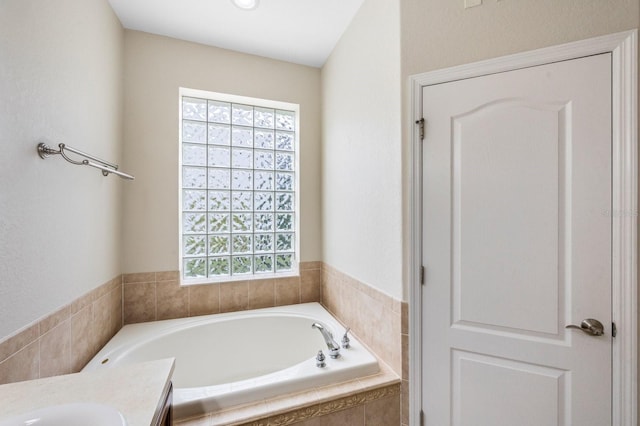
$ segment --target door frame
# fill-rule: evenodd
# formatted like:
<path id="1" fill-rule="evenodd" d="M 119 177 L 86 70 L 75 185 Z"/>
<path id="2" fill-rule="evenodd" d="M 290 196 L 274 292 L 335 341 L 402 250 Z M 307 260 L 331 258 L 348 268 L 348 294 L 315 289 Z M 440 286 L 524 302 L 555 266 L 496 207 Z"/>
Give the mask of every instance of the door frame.
<path id="1" fill-rule="evenodd" d="M 437 84 L 605 53 L 612 53 L 612 212 L 612 280 L 612 315 L 618 330 L 612 349 L 612 423 L 618 426 L 636 426 L 638 418 L 637 406 L 638 398 L 638 349 L 637 234 L 638 202 L 637 89 L 638 77 L 637 30 L 633 30 L 569 43 L 410 76 L 411 104 L 411 190 L 410 207 L 411 211 L 410 234 L 411 238 L 410 279 L 409 353 L 410 425 L 419 425 L 422 406 L 421 384 L 422 376 L 422 325 L 421 316 L 422 286 L 420 282 L 422 226 L 422 146 L 419 123 L 422 118 L 422 86 Z"/>

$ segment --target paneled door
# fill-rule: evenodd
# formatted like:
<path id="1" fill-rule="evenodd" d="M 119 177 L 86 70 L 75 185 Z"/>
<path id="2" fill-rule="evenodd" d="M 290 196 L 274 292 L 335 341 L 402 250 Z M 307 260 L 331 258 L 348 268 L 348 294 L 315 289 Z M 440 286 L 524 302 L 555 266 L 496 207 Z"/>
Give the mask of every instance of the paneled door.
<path id="1" fill-rule="evenodd" d="M 426 127 L 423 145 L 422 246 L 425 281 L 422 296 L 422 402 L 426 426 L 611 426 L 612 332 L 611 283 L 611 54 L 602 54 L 424 87 L 422 103 Z"/>

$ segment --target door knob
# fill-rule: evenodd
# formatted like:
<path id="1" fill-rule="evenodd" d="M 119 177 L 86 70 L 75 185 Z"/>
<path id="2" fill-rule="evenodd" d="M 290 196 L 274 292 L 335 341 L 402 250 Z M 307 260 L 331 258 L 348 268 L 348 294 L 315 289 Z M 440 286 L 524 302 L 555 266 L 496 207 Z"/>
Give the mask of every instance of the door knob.
<path id="1" fill-rule="evenodd" d="M 574 325 L 568 325 L 564 328 L 569 329 L 576 329 L 581 330 L 587 334 L 595 336 L 599 336 L 604 335 L 604 327 L 602 323 L 598 320 L 589 318 L 582 321 L 580 326 Z"/>

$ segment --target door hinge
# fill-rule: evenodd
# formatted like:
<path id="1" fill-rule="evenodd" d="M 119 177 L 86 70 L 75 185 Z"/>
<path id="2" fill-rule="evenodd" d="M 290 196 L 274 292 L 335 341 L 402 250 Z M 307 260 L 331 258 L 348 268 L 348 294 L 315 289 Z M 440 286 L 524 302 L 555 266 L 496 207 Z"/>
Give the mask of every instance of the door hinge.
<path id="1" fill-rule="evenodd" d="M 424 266 L 421 266 L 420 269 L 420 282 L 423 286 L 425 283 L 425 270 Z"/>
<path id="2" fill-rule="evenodd" d="M 614 337 L 615 338 L 617 334 L 617 327 L 615 322 L 612 322 L 612 337 Z"/>
<path id="3" fill-rule="evenodd" d="M 419 124 L 419 131 L 420 139 L 423 140 L 424 140 L 425 132 L 425 119 L 423 118 L 420 119 L 415 122 L 418 126 Z"/>
<path id="4" fill-rule="evenodd" d="M 421 409 L 419 417 L 420 425 L 420 426 L 424 426 L 424 411 L 422 410 Z"/>

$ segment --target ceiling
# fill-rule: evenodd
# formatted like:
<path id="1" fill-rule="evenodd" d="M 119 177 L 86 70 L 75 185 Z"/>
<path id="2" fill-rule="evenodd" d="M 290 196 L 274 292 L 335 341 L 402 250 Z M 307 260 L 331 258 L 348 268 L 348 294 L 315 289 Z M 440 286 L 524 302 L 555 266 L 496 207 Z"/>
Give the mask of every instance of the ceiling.
<path id="1" fill-rule="evenodd" d="M 323 65 L 364 0 L 261 0 L 259 7 L 251 11 L 240 10 L 229 0 L 108 0 L 125 28 L 151 33 L 295 63 L 318 67 Z"/>

